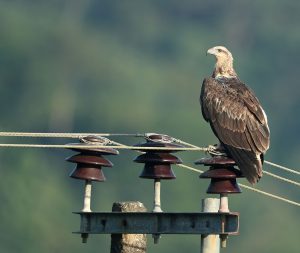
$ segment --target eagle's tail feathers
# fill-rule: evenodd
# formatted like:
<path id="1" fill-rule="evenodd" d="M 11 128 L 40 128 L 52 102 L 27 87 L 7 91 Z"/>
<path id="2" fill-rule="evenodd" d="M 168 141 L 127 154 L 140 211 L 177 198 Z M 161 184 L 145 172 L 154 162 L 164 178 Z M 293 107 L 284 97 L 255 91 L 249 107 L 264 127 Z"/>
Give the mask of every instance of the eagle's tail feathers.
<path id="1" fill-rule="evenodd" d="M 229 153 L 235 161 L 237 165 L 243 174 L 251 184 L 253 184 L 257 183 L 262 176 L 262 163 L 260 155 L 257 155 L 256 153 L 249 151 L 232 147 L 230 146 L 225 145 L 225 147 L 228 151 Z"/>

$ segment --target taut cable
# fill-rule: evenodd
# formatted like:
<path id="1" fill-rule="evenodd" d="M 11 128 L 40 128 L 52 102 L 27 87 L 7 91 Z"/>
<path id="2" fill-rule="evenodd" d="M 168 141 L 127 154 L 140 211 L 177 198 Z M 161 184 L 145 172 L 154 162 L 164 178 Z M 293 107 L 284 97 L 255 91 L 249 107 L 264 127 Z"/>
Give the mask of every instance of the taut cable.
<path id="1" fill-rule="evenodd" d="M 272 198 L 288 203 L 296 206 L 300 207 L 300 203 L 296 202 L 280 196 L 263 191 L 246 185 L 239 183 L 240 186 L 244 188 L 258 193 L 269 197 Z M 185 165 L 181 164 L 177 164 L 177 166 L 182 167 L 189 170 L 200 173 L 203 173 L 204 171 Z"/>
<path id="2" fill-rule="evenodd" d="M 95 136 L 99 137 L 114 136 L 123 136 L 146 137 L 150 134 L 144 133 L 136 133 L 132 134 L 124 133 L 41 133 L 19 132 L 0 132 L 0 137 L 20 137 L 43 138 L 71 138 L 80 139 L 87 136 Z M 109 139 L 109 143 L 114 145 L 92 144 L 80 145 L 80 149 L 101 148 L 113 148 L 117 149 L 140 150 L 163 150 L 186 151 L 200 151 L 209 152 L 211 151 L 209 147 L 200 147 L 181 140 L 171 137 L 173 141 L 184 145 L 186 146 L 181 148 L 161 147 L 138 147 L 126 145 L 110 140 Z M 47 144 L 11 144 L 0 144 L 0 147 L 17 148 L 62 148 L 66 149 L 79 148 L 76 144 L 53 145 Z M 291 184 L 298 186 L 300 186 L 300 183 L 277 175 L 270 172 L 264 170 L 265 174 Z M 265 161 L 265 164 L 282 169 L 282 170 L 299 175 L 300 175 L 300 171 L 293 170 L 281 165 L 267 161 Z"/>
<path id="3" fill-rule="evenodd" d="M 206 148 L 194 148 L 184 147 L 180 148 L 172 147 L 140 147 L 124 145 L 99 145 L 95 144 L 89 145 L 79 145 L 81 146 L 74 144 L 59 144 L 55 145 L 49 144 L 0 144 L 0 147 L 15 148 L 55 148 L 60 149 L 58 148 L 69 149 L 79 148 L 81 149 L 110 148 L 120 149 L 139 150 L 163 150 L 184 151 L 206 151 Z"/>
<path id="4" fill-rule="evenodd" d="M 300 187 L 300 183 L 286 178 L 282 177 L 272 173 L 265 170 L 263 170 L 263 173 L 267 175 L 275 178 L 288 183 L 295 185 L 299 187 Z"/>
<path id="5" fill-rule="evenodd" d="M 295 174 L 300 175 L 300 172 L 295 170 L 290 169 L 284 166 L 278 165 L 280 164 L 273 163 L 269 161 L 264 161 L 264 163 L 274 167 L 276 167 L 285 171 Z"/>
<path id="6" fill-rule="evenodd" d="M 300 175 L 300 171 L 294 170 L 278 164 L 268 161 L 265 160 L 264 163 L 274 167 L 276 167 L 285 171 L 295 174 Z M 174 139 L 176 142 L 181 143 L 187 146 L 189 146 L 196 149 L 197 148 L 201 148 L 197 146 L 189 143 L 187 142 L 185 142 L 179 139 Z M 206 150 L 205 152 L 207 152 Z"/>
<path id="7" fill-rule="evenodd" d="M 23 137 L 42 138 L 80 138 L 82 137 L 91 135 L 96 136 L 104 136 L 102 137 L 111 136 L 131 136 L 140 137 L 144 136 L 144 134 L 136 133 L 132 134 L 124 133 L 42 133 L 22 132 L 0 132 L 0 137 Z"/>

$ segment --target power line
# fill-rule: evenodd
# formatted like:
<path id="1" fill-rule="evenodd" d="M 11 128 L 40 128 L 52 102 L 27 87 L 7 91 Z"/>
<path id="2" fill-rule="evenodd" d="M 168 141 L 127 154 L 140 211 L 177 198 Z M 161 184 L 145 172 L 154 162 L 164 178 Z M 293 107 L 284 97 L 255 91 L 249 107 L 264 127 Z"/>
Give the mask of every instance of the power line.
<path id="1" fill-rule="evenodd" d="M 252 187 L 239 183 L 240 187 L 241 185 L 242 187 L 255 192 L 262 194 L 275 199 L 280 200 L 293 205 L 298 206 L 300 207 L 300 203 L 293 201 L 283 197 L 266 192 Z"/>
<path id="2" fill-rule="evenodd" d="M 272 198 L 288 203 L 293 205 L 298 206 L 300 207 L 300 203 L 293 201 L 283 197 L 260 190 L 253 187 L 252 187 L 239 183 L 240 186 L 244 188 L 258 193 L 269 197 Z M 205 172 L 199 169 L 193 168 L 193 167 L 181 164 L 177 164 L 177 166 L 182 167 L 186 169 L 188 169 L 195 172 L 201 173 Z"/>
<path id="3" fill-rule="evenodd" d="M 72 149 L 76 148 L 77 149 L 93 149 L 110 148 L 119 149 L 140 150 L 161 150 L 180 151 L 205 151 L 209 150 L 206 148 L 202 148 L 176 147 L 144 147 L 123 145 L 108 145 L 86 144 L 81 145 L 75 144 L 24 144 L 15 144 L 7 143 L 5 144 L 0 144 L 0 147 L 15 148 L 55 148 Z"/>
<path id="4" fill-rule="evenodd" d="M 123 136 L 144 137 L 148 135 L 145 133 L 48 133 L 18 132 L 0 132 L 0 137 L 21 137 L 44 138 L 74 138 L 79 139 L 83 137 L 91 135 L 96 136 L 104 137 L 115 136 Z M 53 145 L 44 145 L 24 144 L 24 146 L 17 144 L 0 144 L 0 147 L 20 147 L 53 148 L 69 148 L 65 146 Z M 199 147 L 179 139 L 173 138 L 174 141 L 183 144 L 183 145 L 191 147 L 191 149 L 187 148 L 183 150 L 196 151 L 201 151 L 208 152 L 210 148 L 203 147 Z M 275 163 L 269 161 L 265 161 L 265 164 L 275 167 L 279 168 L 288 172 L 300 175 L 300 172 Z M 136 149 L 131 147 L 126 145 L 127 149 Z M 119 148 L 125 148 L 124 145 L 119 145 Z M 97 148 L 102 148 L 101 146 L 97 146 Z"/>
<path id="5" fill-rule="evenodd" d="M 288 183 L 293 184 L 300 187 L 300 183 L 286 178 L 282 177 L 272 173 L 265 170 L 263 170 L 263 173 L 267 175 L 278 179 Z"/>
<path id="6" fill-rule="evenodd" d="M 139 137 L 144 136 L 144 134 L 134 133 L 135 134 L 121 133 L 46 133 L 20 132 L 0 132 L 0 137 L 23 137 L 42 138 L 77 138 L 77 139 L 82 137 L 91 135 L 96 136 L 105 136 L 103 137 L 112 136 L 134 136 Z"/>
<path id="7" fill-rule="evenodd" d="M 278 168 L 286 171 L 292 173 L 299 175 L 300 175 L 300 171 L 294 170 L 278 164 L 268 161 L 265 160 L 264 163 L 274 167 L 277 167 Z M 187 142 L 181 141 L 180 139 L 176 139 L 174 140 L 178 142 L 179 143 L 181 143 L 187 146 L 188 146 L 192 147 L 196 149 L 196 148 L 200 148 L 198 146 L 191 144 Z"/>
<path id="8" fill-rule="evenodd" d="M 44 144 L 0 144 L 0 147 L 23 148 L 48 148 L 81 149 L 97 149 L 106 148 L 123 149 L 127 149 L 139 151 L 156 150 L 163 150 L 186 151 L 200 151 L 209 152 L 211 148 L 203 147 L 199 147 L 195 145 L 183 141 L 179 139 L 171 138 L 176 142 L 183 144 L 186 147 L 146 147 L 130 146 L 110 140 L 109 139 L 109 143 L 115 145 L 81 144 L 83 145 L 73 144 L 56 145 Z M 0 132 L 0 136 L 7 137 L 15 137 L 58 138 L 75 138 L 79 139 L 90 135 L 102 137 L 107 136 L 127 136 L 144 137 L 148 134 L 135 134 L 93 133 L 43 133 L 9 132 Z M 243 184 L 238 184 L 247 189 L 291 204 L 298 206 L 300 206 L 300 203 L 260 190 Z M 263 172 L 268 175 L 281 180 L 295 185 L 300 186 L 300 183 L 290 180 L 267 171 Z M 300 175 L 300 172 L 288 168 L 268 161 L 265 161 L 266 164 L 282 169 L 291 173 L 298 174 Z M 194 171 L 194 172 L 203 173 L 203 171 L 183 164 L 178 164 L 178 166 Z"/>
<path id="9" fill-rule="evenodd" d="M 290 169 L 284 166 L 274 163 L 273 163 L 269 161 L 264 161 L 264 163 L 270 165 L 274 167 L 277 167 L 278 168 L 294 174 L 300 175 L 300 172 L 295 170 Z"/>
<path id="10" fill-rule="evenodd" d="M 243 184 L 239 183 L 240 186 L 247 189 L 275 199 L 280 200 L 287 203 L 300 207 L 300 203 L 296 202 L 280 196 L 263 191 Z M 264 171 L 269 175 L 275 177 L 282 180 L 286 182 L 292 183 L 296 185 L 300 185 L 299 183 L 285 178 L 279 176 L 269 172 Z M 201 173 L 205 172 L 203 171 L 202 170 L 194 168 L 190 166 L 182 164 L 175 164 L 178 166 L 183 168 L 188 169 L 195 172 Z M 194 145 L 186 142 L 184 142 L 178 139 L 173 139 L 176 141 L 182 144 L 190 146 L 196 149 L 201 147 L 199 147 Z"/>
<path id="11" fill-rule="evenodd" d="M 21 132 L 0 132 L 0 137 L 21 137 L 44 138 L 73 138 L 80 139 L 84 137 L 92 135 L 93 136 L 105 137 L 112 136 L 126 136 L 143 137 L 147 136 L 147 133 L 84 133 L 43 133 Z M 137 148 L 133 146 L 124 145 L 110 140 L 110 144 L 114 144 L 118 146 L 98 145 L 95 144 L 91 145 L 82 145 L 81 147 L 82 149 L 97 148 L 108 148 L 125 149 L 138 150 L 136 149 L 145 150 L 155 150 L 153 149 L 162 150 L 187 151 L 200 151 L 209 152 L 212 150 L 208 147 L 200 147 L 181 140 L 180 139 L 172 138 L 174 141 L 189 147 L 179 148 L 170 148 L 160 147 L 156 148 L 148 147 L 143 147 Z M 72 144 L 57 145 L 39 144 L 11 144 L 0 144 L 0 147 L 29 148 L 78 148 L 76 145 L 76 147 Z M 279 168 L 288 172 L 300 175 L 300 172 L 275 163 L 269 161 L 265 161 L 265 164 L 275 167 Z M 296 185 L 299 185 L 299 183 L 295 183 L 291 180 L 285 179 L 274 174 L 266 172 L 266 174 Z"/>

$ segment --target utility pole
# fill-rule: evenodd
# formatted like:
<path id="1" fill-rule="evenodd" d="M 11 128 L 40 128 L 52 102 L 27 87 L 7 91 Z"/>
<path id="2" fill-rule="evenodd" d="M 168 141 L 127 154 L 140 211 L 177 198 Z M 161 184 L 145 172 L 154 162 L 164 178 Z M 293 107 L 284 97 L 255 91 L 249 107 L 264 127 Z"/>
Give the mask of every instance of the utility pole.
<path id="1" fill-rule="evenodd" d="M 146 253 L 146 245 L 147 241 L 146 234 L 111 234 L 111 249 L 110 253 Z M 145 212 L 147 211 L 144 205 L 140 202 L 118 202 L 113 204 L 112 211 L 115 212 Z"/>
<path id="2" fill-rule="evenodd" d="M 226 242 L 228 235 L 238 234 L 239 222 L 239 214 L 228 210 L 228 194 L 241 192 L 235 179 L 240 176 L 240 171 L 234 168 L 234 161 L 226 157 L 203 158 L 195 163 L 211 167 L 209 170 L 201 174 L 200 178 L 212 179 L 206 193 L 220 194 L 220 199 L 204 199 L 202 212 L 187 213 L 183 212 L 162 212 L 160 206 L 160 179 L 176 179 L 170 165 L 181 163 L 180 159 L 172 154 L 174 148 L 182 147 L 172 142 L 166 142 L 162 135 L 152 134 L 145 143 L 135 145 L 137 151 L 142 147 L 152 148 L 135 158 L 135 162 L 145 164 L 140 177 L 154 180 L 155 189 L 154 200 L 154 208 L 152 212 L 146 212 L 146 208 L 139 202 L 126 202 L 114 203 L 113 212 L 93 212 L 90 208 L 91 189 L 89 181 L 106 181 L 101 167 L 111 167 L 112 163 L 102 155 L 117 155 L 117 151 L 111 148 L 84 148 L 85 143 L 79 143 L 73 150 L 81 153 L 68 158 L 67 160 L 77 164 L 70 177 L 87 181 L 84 202 L 84 209 L 80 212 L 75 212 L 81 216 L 80 230 L 74 233 L 81 234 L 84 244 L 90 234 L 112 234 L 111 253 L 146 253 L 146 234 L 154 235 L 154 243 L 158 242 L 159 235 L 170 234 L 202 234 L 201 253 L 220 253 L 220 237 L 222 247 L 226 247 Z M 89 138 L 90 143 L 95 138 Z M 163 152 L 160 148 L 164 148 Z"/>

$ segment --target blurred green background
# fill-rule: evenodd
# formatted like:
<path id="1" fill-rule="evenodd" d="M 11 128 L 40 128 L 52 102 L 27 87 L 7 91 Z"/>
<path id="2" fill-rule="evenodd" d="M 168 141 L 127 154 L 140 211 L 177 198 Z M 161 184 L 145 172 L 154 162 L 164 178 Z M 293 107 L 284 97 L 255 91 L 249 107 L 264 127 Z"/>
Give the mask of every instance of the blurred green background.
<path id="1" fill-rule="evenodd" d="M 46 132 L 104 132 L 117 133 L 155 132 L 168 134 L 200 146 L 216 143 L 216 139 L 201 116 L 198 98 L 203 78 L 211 74 L 215 59 L 204 56 L 207 49 L 216 45 L 226 45 L 235 57 L 235 67 L 240 77 L 256 92 L 268 115 L 271 132 L 271 147 L 266 156 L 267 160 L 291 167 L 298 167 L 300 150 L 299 137 L 300 120 L 298 111 L 300 107 L 299 69 L 300 65 L 300 2 L 291 0 L 239 1 L 155 0 L 151 1 L 41 0 L 0 0 L 0 89 L 1 131 Z M 73 165 L 63 160 L 73 152 L 65 150 L 15 149 L 1 148 L 0 219 L 0 252 L 10 253 L 23 252 L 71 252 L 76 253 L 109 252 L 110 235 L 93 235 L 86 245 L 81 244 L 79 236 L 70 233 L 79 229 L 79 217 L 71 213 L 82 208 L 83 183 L 69 178 Z M 291 205 L 244 190 L 243 194 L 230 197 L 230 210 L 240 212 L 240 234 L 229 238 L 228 247 L 221 252 L 290 252 L 299 252 L 299 208 Z M 137 178 L 143 165 L 132 163 L 136 153 L 129 151 L 121 151 L 119 156 L 111 158 L 115 166 L 111 169 L 103 169 L 108 181 L 94 186 L 92 209 L 99 211 L 110 211 L 113 201 L 139 200 L 152 210 L 152 181 Z M 174 167 L 178 179 L 162 183 L 162 206 L 165 211 L 198 211 L 208 183 L 204 180 L 199 180 L 197 173 Z M 148 252 L 200 252 L 200 237 L 185 235 L 179 236 L 169 235 L 162 238 L 159 245 L 154 245 L 149 237 Z M 289 198 L 299 202 L 299 189 L 265 176 L 257 187 Z M 72 140 L 48 140 L 1 138 L 1 143 L 12 143 L 27 142 L 56 144 L 72 142 Z M 203 156 L 200 152 L 177 153 L 188 164 L 193 165 L 193 161 Z M 131 138 L 113 138 L 131 145 L 142 140 Z M 277 174 L 289 176 L 275 169 L 264 167 Z"/>

